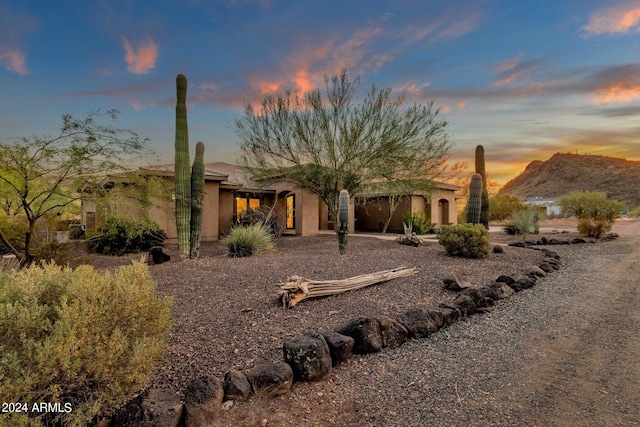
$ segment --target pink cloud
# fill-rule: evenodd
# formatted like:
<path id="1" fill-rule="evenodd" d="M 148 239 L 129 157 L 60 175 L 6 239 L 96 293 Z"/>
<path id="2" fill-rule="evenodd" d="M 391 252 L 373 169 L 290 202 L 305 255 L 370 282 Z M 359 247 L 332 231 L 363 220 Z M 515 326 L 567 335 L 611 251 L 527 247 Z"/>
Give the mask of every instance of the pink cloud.
<path id="1" fill-rule="evenodd" d="M 125 59 L 127 63 L 127 70 L 132 73 L 137 74 L 147 74 L 151 69 L 155 68 L 155 64 L 157 57 L 158 49 L 154 42 L 150 40 L 144 40 L 139 43 L 136 52 L 132 47 L 127 39 L 123 37 L 123 41 L 125 52 Z"/>
<path id="2" fill-rule="evenodd" d="M 24 53 L 18 50 L 5 48 L 6 49 L 0 49 L 0 64 L 9 71 L 17 73 L 21 75 L 29 74 L 26 64 L 26 57 Z"/>
<path id="3" fill-rule="evenodd" d="M 589 22 L 581 29 L 589 35 L 612 34 L 617 34 L 640 31 L 640 6 L 636 0 L 633 0 L 610 8 L 598 10 L 591 15 Z"/>

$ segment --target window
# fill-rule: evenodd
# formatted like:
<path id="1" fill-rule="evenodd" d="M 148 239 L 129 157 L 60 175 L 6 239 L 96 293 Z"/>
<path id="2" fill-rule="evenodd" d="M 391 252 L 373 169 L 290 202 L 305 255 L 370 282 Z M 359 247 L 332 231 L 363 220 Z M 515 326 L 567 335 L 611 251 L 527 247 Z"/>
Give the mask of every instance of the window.
<path id="1" fill-rule="evenodd" d="M 259 198 L 241 197 L 236 197 L 236 207 L 235 212 L 237 217 L 241 216 L 248 209 L 257 210 L 261 207 L 261 202 Z"/>
<path id="2" fill-rule="evenodd" d="M 294 194 L 286 196 L 286 229 L 295 229 L 295 218 L 294 214 L 295 202 L 295 196 Z"/>

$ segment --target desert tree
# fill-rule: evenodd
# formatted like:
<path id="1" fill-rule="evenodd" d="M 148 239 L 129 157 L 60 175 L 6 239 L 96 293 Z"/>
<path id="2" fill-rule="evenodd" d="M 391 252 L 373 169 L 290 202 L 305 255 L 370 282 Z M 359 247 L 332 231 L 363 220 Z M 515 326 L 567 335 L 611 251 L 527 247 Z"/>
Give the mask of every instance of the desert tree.
<path id="1" fill-rule="evenodd" d="M 123 171 L 136 160 L 150 153 L 147 139 L 139 137 L 135 132 L 115 127 L 112 123 L 117 123 L 118 111 L 110 110 L 103 112 L 98 110 L 77 118 L 70 114 L 63 115 L 59 132 L 53 136 L 38 136 L 19 138 L 7 143 L 0 143 L 0 184 L 4 197 L 18 204 L 20 213 L 24 216 L 27 226 L 24 241 L 24 252 L 19 251 L 10 243 L 0 227 L 0 239 L 12 252 L 26 263 L 31 262 L 33 258 L 30 248 L 36 223 L 39 219 L 50 213 L 59 212 L 78 201 L 87 194 L 84 190 L 98 187 L 106 175 Z"/>
<path id="2" fill-rule="evenodd" d="M 267 184 L 282 181 L 288 181 L 319 196 L 326 204 L 332 217 L 337 218 L 339 192 L 345 188 L 352 196 L 373 183 L 405 181 L 411 179 L 432 177 L 449 153 L 451 142 L 445 130 L 447 122 L 439 117 L 440 109 L 435 107 L 433 102 L 409 105 L 405 92 L 394 96 L 390 88 L 382 89 L 373 85 L 361 95 L 359 77 L 350 78 L 344 69 L 341 74 L 325 78 L 324 91 L 318 88 L 301 95 L 288 91 L 279 94 L 266 96 L 258 109 L 247 102 L 242 117 L 234 121 L 233 130 L 240 140 L 243 162 L 256 180 Z"/>

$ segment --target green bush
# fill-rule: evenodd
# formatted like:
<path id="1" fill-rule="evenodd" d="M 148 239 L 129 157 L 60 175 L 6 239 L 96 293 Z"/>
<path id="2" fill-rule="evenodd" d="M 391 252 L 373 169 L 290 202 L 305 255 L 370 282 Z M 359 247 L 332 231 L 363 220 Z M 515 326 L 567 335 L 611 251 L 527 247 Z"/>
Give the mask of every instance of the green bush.
<path id="1" fill-rule="evenodd" d="M 166 233 L 154 222 L 149 220 L 134 220 L 123 218 L 112 217 L 106 221 L 105 225 L 100 228 L 97 235 L 90 237 L 86 243 L 89 251 L 108 255 L 121 255 L 134 252 L 147 250 L 152 247 L 161 245 L 166 241 L 167 237 Z"/>
<path id="2" fill-rule="evenodd" d="M 76 269 L 63 268 L 52 263 L 20 270 L 0 271 L 0 402 L 39 402 L 58 403 L 69 412 L 42 414 L 32 412 L 28 415 L 18 414 L 0 416 L 0 425 L 68 425 L 75 426 L 86 425 L 98 411 L 118 406 L 147 382 L 154 363 L 163 356 L 165 349 L 165 335 L 169 328 L 171 300 L 159 300 L 155 294 L 155 285 L 150 276 L 147 266 L 139 261 L 113 272 L 95 272 L 91 266 L 82 266 Z"/>
<path id="3" fill-rule="evenodd" d="M 231 232 L 221 239 L 221 243 L 226 249 L 227 255 L 231 257 L 243 257 L 250 256 L 255 253 L 265 252 L 273 249 L 273 244 L 272 237 L 268 229 L 258 224 L 246 226 L 239 226 L 232 229 Z"/>
<path id="4" fill-rule="evenodd" d="M 482 224 L 467 224 L 469 223 L 449 226 L 442 226 L 439 238 L 439 242 L 445 249 L 449 255 L 460 256 L 470 258 L 481 258 L 486 256 L 490 253 L 491 249 L 488 232 Z"/>
<path id="5" fill-rule="evenodd" d="M 434 225 L 429 218 L 427 218 L 424 212 L 413 212 L 410 214 L 405 214 L 401 222 L 411 225 L 413 232 L 418 235 L 434 233 Z"/>
<path id="6" fill-rule="evenodd" d="M 519 211 L 525 210 L 527 207 L 518 197 L 505 194 L 498 194 L 489 199 L 490 220 L 495 221 L 502 221 L 506 220 Z"/>
<path id="7" fill-rule="evenodd" d="M 598 239 L 604 234 L 610 231 L 612 227 L 612 223 L 608 221 L 603 217 L 599 217 L 594 219 L 587 217 L 581 217 L 578 221 L 577 229 L 581 235 Z"/>

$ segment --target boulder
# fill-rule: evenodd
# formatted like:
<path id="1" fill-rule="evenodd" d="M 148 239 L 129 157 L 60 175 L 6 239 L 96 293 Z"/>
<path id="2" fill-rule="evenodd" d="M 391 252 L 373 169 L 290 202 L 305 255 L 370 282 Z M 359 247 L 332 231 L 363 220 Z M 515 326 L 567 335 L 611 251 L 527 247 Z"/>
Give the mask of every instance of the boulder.
<path id="1" fill-rule="evenodd" d="M 185 424 L 186 427 L 207 426 L 214 426 L 219 417 L 224 394 L 222 383 L 216 378 L 208 376 L 204 376 L 190 381 L 184 392 Z"/>
<path id="2" fill-rule="evenodd" d="M 463 316 L 469 316 L 475 314 L 477 310 L 477 308 L 473 300 L 470 296 L 466 295 L 460 294 L 453 301 L 453 305 L 457 306 Z"/>
<path id="3" fill-rule="evenodd" d="M 497 300 L 500 299 L 497 294 L 496 290 L 489 286 L 484 286 L 477 289 L 479 290 L 477 291 L 481 292 L 484 297 L 489 299 L 493 301 L 492 302 Z"/>
<path id="4" fill-rule="evenodd" d="M 259 365 L 251 369 L 247 373 L 247 378 L 252 387 L 254 394 L 266 397 L 275 397 L 287 393 L 290 389 L 293 383 L 293 371 L 290 365 L 284 362 Z"/>
<path id="5" fill-rule="evenodd" d="M 472 298 L 476 308 L 482 308 L 489 307 L 494 305 L 493 299 L 486 297 L 483 292 L 482 292 L 477 288 L 467 288 L 460 293 L 460 295 L 466 295 Z"/>
<path id="6" fill-rule="evenodd" d="M 116 412 L 108 425 L 115 426 L 144 427 L 175 427 L 179 425 L 183 412 L 183 405 L 179 395 L 174 390 L 164 389 L 152 388 L 128 403 Z"/>
<path id="7" fill-rule="evenodd" d="M 535 283 L 532 279 L 522 274 L 517 273 L 511 276 L 515 281 L 514 285 L 517 285 L 521 290 L 523 289 L 527 289 L 533 287 Z M 509 285 L 512 286 L 513 288 L 513 285 Z"/>
<path id="8" fill-rule="evenodd" d="M 512 297 L 515 293 L 514 289 L 510 286 L 504 282 L 497 282 L 488 286 L 490 288 L 494 291 L 496 296 L 498 300 L 505 299 Z"/>
<path id="9" fill-rule="evenodd" d="M 494 245 L 492 249 L 493 253 L 500 254 L 505 252 L 505 250 L 503 246 L 501 245 Z"/>
<path id="10" fill-rule="evenodd" d="M 163 252 L 163 248 L 159 246 L 155 246 L 150 248 L 148 252 L 147 261 L 148 265 L 152 265 L 161 264 L 170 261 L 171 257 L 167 254 Z"/>
<path id="11" fill-rule="evenodd" d="M 223 382 L 224 400 L 232 400 L 243 401 L 249 398 L 251 387 L 245 374 L 239 371 L 232 370 L 226 373 L 225 374 Z"/>
<path id="12" fill-rule="evenodd" d="M 508 246 L 516 247 L 520 247 L 523 248 L 527 246 L 525 242 L 521 241 L 516 241 L 518 242 L 513 242 L 508 244 Z"/>
<path id="13" fill-rule="evenodd" d="M 323 337 L 324 337 L 329 349 L 333 366 L 335 366 L 345 361 L 352 355 L 354 344 L 354 340 L 352 337 L 344 335 L 334 331 L 327 332 L 322 332 Z"/>
<path id="14" fill-rule="evenodd" d="M 380 351 L 383 346 L 383 340 L 379 322 L 377 318 L 372 318 L 360 317 L 353 320 L 335 330 L 338 333 L 352 337 L 354 340 L 353 352 L 359 354 L 374 353 Z"/>
<path id="15" fill-rule="evenodd" d="M 546 273 L 548 273 L 554 271 L 554 269 L 550 264 L 546 262 L 542 262 L 538 267 Z"/>
<path id="16" fill-rule="evenodd" d="M 398 240 L 398 242 L 404 245 L 416 247 L 420 246 L 421 242 L 417 237 L 413 236 L 414 237 L 403 237 Z"/>
<path id="17" fill-rule="evenodd" d="M 440 307 L 432 306 L 424 306 L 424 308 L 429 314 L 436 324 L 436 325 L 439 329 L 445 325 L 444 318 L 444 309 Z"/>
<path id="18" fill-rule="evenodd" d="M 526 275 L 531 278 L 538 277 L 546 277 L 547 274 L 544 270 L 537 266 L 530 266 L 525 272 Z"/>
<path id="19" fill-rule="evenodd" d="M 300 336 L 286 339 L 283 344 L 283 351 L 284 361 L 290 365 L 293 371 L 294 379 L 302 381 L 319 381 L 332 371 L 332 360 L 329 348 L 323 336 L 316 333 L 310 333 Z"/>
<path id="20" fill-rule="evenodd" d="M 501 282 L 506 284 L 509 285 L 513 284 L 515 281 L 511 276 L 505 275 L 500 275 L 496 280 L 497 284 Z"/>
<path id="21" fill-rule="evenodd" d="M 403 326 L 405 327 L 408 332 L 408 337 L 413 338 L 423 338 L 438 330 L 437 324 L 426 309 L 419 307 L 412 308 L 399 315 L 396 320 Z"/>
<path id="22" fill-rule="evenodd" d="M 396 348 L 401 346 L 408 338 L 408 330 L 401 324 L 395 320 L 389 317 L 380 317 L 378 319 L 382 335 L 383 343 L 383 347 L 388 348 Z"/>
<path id="23" fill-rule="evenodd" d="M 444 287 L 449 290 L 458 291 L 470 287 L 471 283 L 469 281 L 459 278 L 456 274 L 452 274 L 447 276 L 443 279 Z"/>
<path id="24" fill-rule="evenodd" d="M 440 303 L 438 306 L 438 310 L 442 312 L 444 325 L 448 326 L 454 323 L 458 320 L 461 315 L 461 313 L 458 307 L 453 305 L 444 303 Z"/>
<path id="25" fill-rule="evenodd" d="M 582 238 L 575 238 L 570 242 L 573 244 L 577 244 L 586 243 L 586 240 Z"/>

